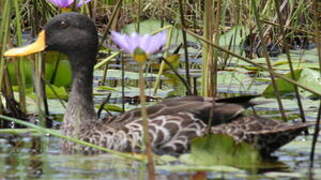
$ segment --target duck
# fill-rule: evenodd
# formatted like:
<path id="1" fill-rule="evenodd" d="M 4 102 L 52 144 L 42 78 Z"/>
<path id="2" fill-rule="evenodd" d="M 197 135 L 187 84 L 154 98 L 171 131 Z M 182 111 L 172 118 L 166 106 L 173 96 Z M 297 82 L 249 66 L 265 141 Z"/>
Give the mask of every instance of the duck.
<path id="1" fill-rule="evenodd" d="M 35 42 L 27 46 L 9 49 L 3 55 L 9 57 L 24 56 L 43 51 L 58 51 L 68 56 L 72 72 L 72 85 L 63 121 L 62 130 L 64 135 L 74 137 L 84 141 L 122 152 L 141 152 L 143 144 L 143 124 L 139 107 L 112 118 L 104 119 L 98 119 L 94 108 L 93 95 L 93 72 L 98 50 L 98 37 L 95 25 L 87 16 L 74 12 L 70 12 L 55 16 L 47 23 L 39 34 Z M 248 107 L 256 105 L 255 100 L 256 95 L 248 95 L 217 99 L 199 96 L 190 96 L 170 98 L 156 104 L 147 107 L 149 125 L 148 130 L 150 137 L 152 149 L 156 154 L 181 154 L 189 151 L 192 139 L 203 136 L 208 133 L 213 134 L 224 134 L 230 136 L 237 142 L 245 142 L 253 146 L 265 157 L 291 141 L 303 131 L 309 127 L 309 123 L 296 123 L 292 124 L 253 115 L 249 116 L 243 114 Z M 77 153 L 94 154 L 101 153 L 99 150 L 64 140 L 62 148 L 65 153 Z M 213 122 L 209 125 L 210 118 Z"/>

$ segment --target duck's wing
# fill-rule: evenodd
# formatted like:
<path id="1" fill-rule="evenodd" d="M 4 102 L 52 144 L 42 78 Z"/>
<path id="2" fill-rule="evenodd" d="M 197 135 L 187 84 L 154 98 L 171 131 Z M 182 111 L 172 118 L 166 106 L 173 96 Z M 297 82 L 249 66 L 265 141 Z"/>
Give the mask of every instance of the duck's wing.
<path id="1" fill-rule="evenodd" d="M 160 103 L 147 107 L 148 116 L 150 119 L 154 118 L 158 116 L 169 115 L 174 115 L 180 112 L 187 112 L 193 114 L 197 118 L 203 120 L 207 124 L 211 116 L 213 118 L 212 125 L 215 125 L 223 123 L 230 122 L 235 118 L 241 114 L 244 110 L 250 106 L 257 104 L 251 100 L 258 96 L 243 96 L 221 99 L 217 99 L 213 104 L 213 98 L 209 98 L 198 96 L 185 96 L 187 97 L 173 98 L 167 99 Z M 127 123 L 133 120 L 140 118 L 141 114 L 141 110 L 138 108 L 127 112 L 117 117 L 112 121 Z"/>
<path id="2" fill-rule="evenodd" d="M 277 120 L 273 120 L 265 118 L 254 116 L 244 116 L 238 118 L 234 121 L 228 124 L 212 127 L 211 132 L 215 134 L 225 134 L 230 136 L 234 138 L 238 142 L 245 142 L 253 145 L 263 156 L 267 156 L 284 145 L 290 142 L 302 132 L 312 125 L 312 123 L 301 123 L 291 124 L 282 122 Z"/>
<path id="3" fill-rule="evenodd" d="M 198 137 L 203 135 L 207 126 L 204 122 L 199 119 L 195 118 L 193 114 L 186 112 L 180 112 L 175 115 L 164 115 L 158 116 L 149 120 L 149 126 L 148 130 L 150 135 L 152 147 L 154 152 L 158 154 L 170 154 L 175 155 L 186 152 L 189 150 L 190 143 L 193 138 Z M 143 134 L 143 121 L 140 119 L 138 119 L 126 124 L 122 127 L 127 129 L 127 137 L 133 140 L 131 144 L 131 150 L 136 148 L 135 142 L 139 143 L 142 138 Z"/>
<path id="4" fill-rule="evenodd" d="M 186 112 L 180 112 L 174 115 L 163 115 L 152 118 L 149 119 L 149 128 L 148 128 L 151 144 L 154 152 L 158 154 L 170 154 L 175 155 L 186 152 L 189 150 L 191 140 L 196 137 L 203 135 L 207 126 L 202 120 L 196 118 L 193 114 Z M 137 118 L 125 124 L 119 125 L 119 123 L 109 123 L 91 122 L 85 125 L 81 124 L 85 133 L 81 134 L 80 138 L 92 143 L 99 142 L 99 145 L 104 146 L 110 149 L 127 152 L 141 152 L 143 144 L 143 121 L 141 118 Z"/>

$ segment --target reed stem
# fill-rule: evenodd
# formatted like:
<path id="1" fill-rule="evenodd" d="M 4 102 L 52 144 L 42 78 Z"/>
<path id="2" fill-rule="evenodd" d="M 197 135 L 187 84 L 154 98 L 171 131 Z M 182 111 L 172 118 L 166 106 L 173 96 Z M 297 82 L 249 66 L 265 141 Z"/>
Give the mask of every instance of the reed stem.
<path id="1" fill-rule="evenodd" d="M 2 18 L 0 26 L 0 40 L 3 46 L 0 48 L 1 54 L 4 52 L 6 47 L 5 44 L 7 44 L 9 28 L 10 10 L 10 1 L 6 0 L 2 9 L 3 10 L 1 16 Z M 0 90 L 2 89 L 4 76 L 4 72 L 6 61 L 4 61 L 4 59 L 2 55 L 1 55 L 0 57 Z M 1 115 L 3 113 L 2 98 L 0 95 L 0 111 Z"/>
<path id="2" fill-rule="evenodd" d="M 258 30 L 259 37 L 260 39 L 261 45 L 263 48 L 263 56 L 265 57 L 267 66 L 269 70 L 270 71 L 268 72 L 273 71 L 273 69 L 268 53 L 267 48 L 266 41 L 263 34 L 263 31 L 261 23 L 259 14 L 257 9 L 256 2 L 255 0 L 251 0 L 252 8 L 254 11 L 255 20 Z M 276 82 L 275 77 L 276 76 L 272 73 L 270 73 L 270 76 L 273 88 L 274 89 L 277 100 L 277 101 L 281 115 L 283 120 L 286 121 L 286 116 L 282 102 L 279 89 Z"/>
<path id="3" fill-rule="evenodd" d="M 15 71 L 15 75 L 17 80 L 18 88 L 19 86 L 19 100 L 20 108 L 22 112 L 26 112 L 26 105 L 25 86 L 25 80 L 23 68 L 21 66 L 23 62 L 22 59 L 22 57 L 19 57 L 19 60 L 15 62 L 15 67 L 16 67 Z M 16 18 L 15 16 L 16 29 L 17 45 L 20 46 L 22 45 L 22 35 L 21 22 L 22 22 L 20 14 L 19 4 L 18 0 L 14 0 L 14 6 L 15 12 Z"/>
<path id="4" fill-rule="evenodd" d="M 149 180 L 155 180 L 155 168 L 153 158 L 151 141 L 148 129 L 149 129 L 148 114 L 147 115 L 146 104 L 146 100 L 144 90 L 145 86 L 144 71 L 145 63 L 139 65 L 139 90 L 140 94 L 141 112 L 141 117 L 143 121 L 143 128 L 145 149 L 145 153 L 147 157 L 147 161 L 148 177 Z"/>
<path id="5" fill-rule="evenodd" d="M 285 34 L 284 26 L 281 25 L 286 23 L 284 21 L 282 18 L 281 13 L 279 7 L 280 7 L 279 2 L 278 0 L 274 0 L 275 4 L 275 8 L 277 12 L 277 16 L 279 21 L 281 34 L 282 39 L 281 42 L 283 42 L 283 47 L 285 51 L 290 69 L 291 77 L 294 81 L 296 79 L 293 66 L 292 61 L 289 50 L 289 47 L 286 41 L 285 42 L 286 36 L 286 32 Z M 306 122 L 305 115 L 302 102 L 300 96 L 299 90 L 297 85 L 293 85 L 295 92 L 295 94 L 297 101 L 300 113 L 300 116 L 303 123 Z M 306 136 L 308 134 L 308 130 L 306 130 L 305 132 Z"/>
<path id="6" fill-rule="evenodd" d="M 183 28 L 182 27 L 183 44 L 185 60 L 185 72 L 186 80 L 189 86 L 190 86 L 190 81 L 189 64 L 188 52 L 187 45 L 187 40 L 186 33 L 183 29 L 186 27 L 185 24 L 184 12 L 183 8 L 183 4 L 182 0 L 179 0 L 179 4 L 180 16 L 181 24 Z M 186 91 L 186 95 L 192 95 L 187 91 Z"/>

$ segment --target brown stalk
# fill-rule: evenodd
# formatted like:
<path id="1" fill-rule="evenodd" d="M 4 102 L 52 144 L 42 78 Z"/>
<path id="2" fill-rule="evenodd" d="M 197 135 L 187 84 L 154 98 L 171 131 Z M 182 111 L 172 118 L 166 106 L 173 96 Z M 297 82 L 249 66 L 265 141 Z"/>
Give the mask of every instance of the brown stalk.
<path id="1" fill-rule="evenodd" d="M 190 82 L 189 65 L 188 53 L 187 44 L 187 40 L 186 33 L 183 29 L 187 26 L 185 26 L 185 21 L 183 8 L 183 4 L 182 0 L 179 0 L 179 4 L 180 16 L 182 28 L 183 44 L 184 49 L 185 63 L 185 73 L 187 74 L 185 74 L 188 85 L 190 86 Z M 186 92 L 187 95 L 191 95 L 192 94 L 187 94 L 190 92 Z"/>

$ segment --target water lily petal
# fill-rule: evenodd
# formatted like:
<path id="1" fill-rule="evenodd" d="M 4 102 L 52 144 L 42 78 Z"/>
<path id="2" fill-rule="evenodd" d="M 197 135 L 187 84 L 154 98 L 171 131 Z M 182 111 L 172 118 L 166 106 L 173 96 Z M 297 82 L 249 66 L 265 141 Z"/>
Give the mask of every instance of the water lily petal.
<path id="1" fill-rule="evenodd" d="M 167 31 L 163 31 L 151 37 L 148 43 L 150 45 L 148 46 L 144 49 L 146 53 L 151 54 L 155 53 L 156 52 L 166 43 L 167 37 Z"/>
<path id="2" fill-rule="evenodd" d="M 77 8 L 78 7 L 79 7 L 85 4 L 86 4 L 92 0 L 78 0 Z"/>
<path id="3" fill-rule="evenodd" d="M 117 45 L 123 50 L 127 53 L 133 54 L 133 50 L 129 48 L 129 44 L 128 43 L 129 39 L 127 35 L 123 34 L 113 31 L 111 33 L 111 37 L 114 43 Z"/>
<path id="4" fill-rule="evenodd" d="M 128 47 L 130 50 L 131 54 L 133 54 L 135 49 L 138 47 L 139 47 L 140 35 L 135 32 L 133 33 L 129 36 L 128 37 L 128 42 L 127 40 L 128 46 Z"/>
<path id="5" fill-rule="evenodd" d="M 152 41 L 152 36 L 147 34 L 146 34 L 142 36 L 141 37 L 139 43 L 139 47 L 147 53 L 148 53 L 148 51 L 150 44 L 151 39 Z"/>
<path id="6" fill-rule="evenodd" d="M 47 0 L 56 6 L 60 8 L 65 8 L 71 5 L 74 1 L 75 0 Z"/>
<path id="7" fill-rule="evenodd" d="M 152 54 L 156 52 L 166 43 L 167 37 L 167 31 L 163 31 L 153 36 L 147 34 L 145 35 L 140 35 L 135 32 L 130 35 L 121 34 L 116 32 L 111 32 L 112 38 L 115 44 L 116 44 L 123 50 L 127 53 L 132 54 L 133 54 L 136 48 L 140 48 L 143 51 L 148 54 Z"/>

